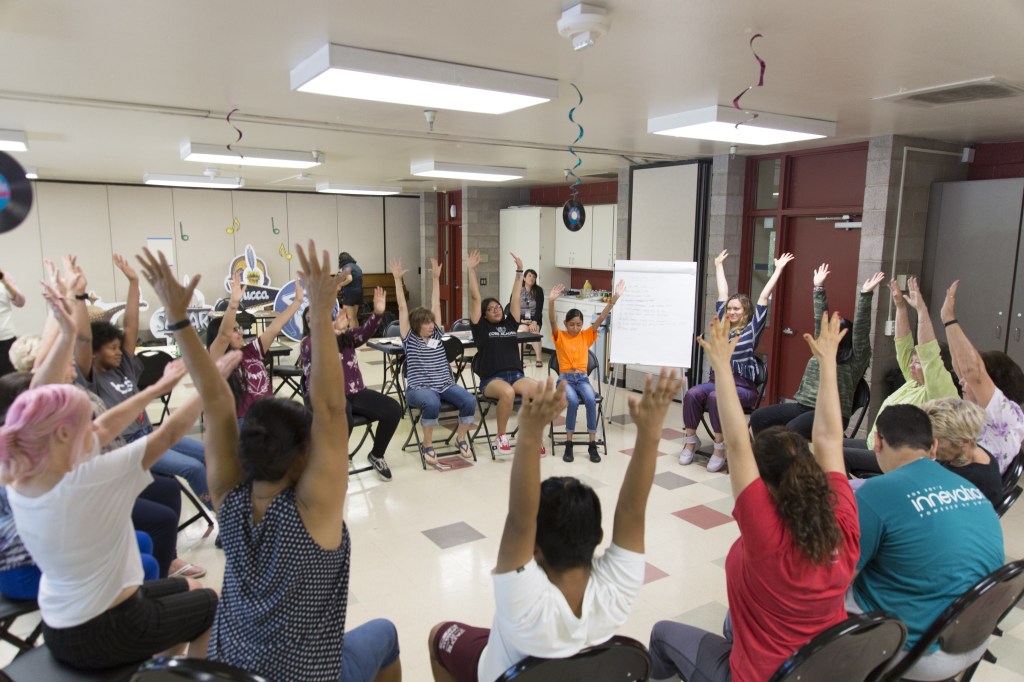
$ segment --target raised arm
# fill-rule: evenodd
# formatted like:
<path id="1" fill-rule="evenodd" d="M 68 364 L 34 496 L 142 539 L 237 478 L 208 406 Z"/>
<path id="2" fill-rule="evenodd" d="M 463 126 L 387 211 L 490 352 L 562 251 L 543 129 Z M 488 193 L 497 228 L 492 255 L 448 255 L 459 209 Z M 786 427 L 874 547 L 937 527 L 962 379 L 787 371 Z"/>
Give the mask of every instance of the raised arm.
<path id="1" fill-rule="evenodd" d="M 917 345 L 921 346 L 935 340 L 933 326 L 927 306 L 923 296 L 920 291 L 917 278 L 911 276 L 908 280 L 908 289 L 907 300 L 916 311 L 918 319 L 917 328 Z"/>
<path id="2" fill-rule="evenodd" d="M 66 384 L 68 368 L 73 359 L 76 330 L 72 304 L 52 286 L 43 282 L 43 296 L 50 310 L 48 321 L 53 320 L 52 328 L 56 332 L 43 360 L 34 371 L 31 383 L 32 388 L 49 384 Z"/>
<path id="3" fill-rule="evenodd" d="M 410 331 L 408 306 L 404 288 L 403 276 L 409 271 L 403 267 L 401 259 L 398 259 L 392 259 L 389 265 L 390 271 L 392 272 L 395 284 L 401 334 L 404 339 Z"/>
<path id="4" fill-rule="evenodd" d="M 599 328 L 603 323 L 610 313 L 613 306 L 619 299 L 623 293 L 625 288 L 625 280 L 619 280 L 616 284 L 614 293 L 606 304 L 597 318 L 592 322 L 591 327 L 595 328 Z"/>
<path id="5" fill-rule="evenodd" d="M 0 283 L 6 290 L 9 296 L 11 303 L 14 307 L 20 308 L 25 305 L 25 298 L 23 294 L 10 278 L 6 272 L 0 270 Z"/>
<path id="6" fill-rule="evenodd" d="M 988 406 L 994 394 L 996 387 L 988 373 L 981 357 L 964 332 L 955 315 L 955 300 L 960 280 L 955 280 L 948 290 L 940 314 L 940 319 L 946 327 L 946 333 L 955 373 L 969 390 L 978 405 L 984 408 Z"/>
<path id="7" fill-rule="evenodd" d="M 87 308 L 87 281 L 83 271 L 77 264 L 76 256 L 64 256 L 63 262 L 64 268 L 64 277 L 68 284 L 69 293 L 73 296 L 73 315 L 76 325 L 76 334 L 74 355 L 76 364 L 83 375 L 91 380 L 93 356 L 91 324 Z"/>
<path id="8" fill-rule="evenodd" d="M 787 252 L 782 254 L 779 258 L 774 259 L 775 268 L 760 294 L 757 301 L 757 305 L 762 306 L 767 306 L 771 294 L 778 282 L 786 265 L 796 257 L 792 254 Z"/>
<path id="9" fill-rule="evenodd" d="M 727 250 L 722 250 L 719 255 L 715 257 L 714 261 L 716 272 L 716 280 L 718 292 L 718 301 L 725 303 L 729 298 L 729 288 L 724 269 L 724 263 L 729 254 Z"/>
<path id="10" fill-rule="evenodd" d="M 558 386 L 550 375 L 544 383 L 538 382 L 531 395 L 523 401 L 519 414 L 519 433 L 510 476 L 510 490 L 507 516 L 500 543 L 495 573 L 499 574 L 512 572 L 526 565 L 534 555 L 537 519 L 540 501 L 540 451 L 547 425 L 566 408 L 564 383 Z"/>
<path id="11" fill-rule="evenodd" d="M 118 254 L 113 254 L 114 265 L 123 273 L 128 280 L 129 284 L 126 300 L 123 328 L 124 338 L 122 345 L 122 352 L 133 357 L 138 338 L 140 298 L 140 292 L 138 275 L 125 258 Z"/>
<path id="12" fill-rule="evenodd" d="M 209 353 L 214 360 L 225 354 L 229 347 L 234 328 L 236 324 L 237 315 L 247 286 L 241 283 L 241 272 L 236 272 L 231 276 L 229 287 L 230 287 L 229 302 L 221 321 L 217 336 L 209 346 Z"/>
<path id="13" fill-rule="evenodd" d="M 310 306 L 311 376 L 317 377 L 310 385 L 310 398 L 313 414 L 308 460 L 296 486 L 296 497 L 305 526 L 314 540 L 327 549 L 337 548 L 342 540 L 343 515 L 348 479 L 348 425 L 346 414 L 345 379 L 342 365 L 339 361 L 331 317 L 340 287 L 338 279 L 330 269 L 330 259 L 326 250 L 318 252 L 314 242 L 310 239 L 307 253 L 297 244 L 296 250 L 301 266 L 301 276 L 306 286 Z"/>
<path id="14" fill-rule="evenodd" d="M 820 330 L 820 325 L 823 313 L 828 309 L 827 296 L 824 284 L 830 272 L 828 263 L 823 263 L 813 271 L 813 290 L 812 294 L 813 304 L 814 334 L 817 335 Z"/>
<path id="15" fill-rule="evenodd" d="M 871 355 L 871 346 L 870 335 L 872 326 L 871 315 L 872 300 L 874 292 L 884 279 L 885 273 L 877 272 L 866 280 L 861 287 L 856 305 L 852 328 L 853 340 L 853 352 L 854 358 L 868 360 Z"/>
<path id="16" fill-rule="evenodd" d="M 523 281 L 523 262 L 515 253 L 509 252 L 514 260 L 516 268 L 512 292 L 510 297 L 509 310 L 512 317 L 518 322 L 521 317 L 521 302 L 520 293 L 522 289 Z"/>
<path id="17" fill-rule="evenodd" d="M 440 325 L 442 320 L 440 297 L 440 280 L 442 272 L 442 264 L 435 258 L 431 258 L 432 289 L 431 294 L 431 310 L 438 325 Z"/>
<path id="18" fill-rule="evenodd" d="M 824 472 L 846 473 L 843 454 L 843 428 L 838 386 L 836 355 L 839 343 L 848 331 L 840 329 L 840 316 L 836 312 L 829 320 L 827 310 L 819 324 L 819 333 L 817 340 L 807 333 L 803 336 L 819 364 L 819 384 L 816 401 L 812 434 L 814 446 L 813 453 L 816 460 Z"/>
<path id="19" fill-rule="evenodd" d="M 234 397 L 227 382 L 192 325 L 188 323 L 187 309 L 200 278 L 196 275 L 186 287 L 178 282 L 171 270 L 163 253 L 156 257 L 145 248 L 143 254 L 137 258 L 142 267 L 143 274 L 164 305 L 169 326 L 183 325 L 172 332 L 201 399 L 204 412 L 207 478 L 213 506 L 218 509 L 227 493 L 243 481 L 243 473 L 237 457 L 238 437 L 238 425 Z M 241 354 L 236 352 L 225 356 L 219 361 L 228 365 L 240 362 Z"/>
<path id="20" fill-rule="evenodd" d="M 469 282 L 470 296 L 470 320 L 475 325 L 480 321 L 481 315 L 481 306 L 482 300 L 477 273 L 480 262 L 480 254 L 478 250 L 473 250 L 468 254 L 466 262 Z M 521 282 L 522 275 L 520 274 L 516 279 Z"/>
<path id="21" fill-rule="evenodd" d="M 295 295 L 293 300 L 286 309 L 279 313 L 265 329 L 259 338 L 261 349 L 265 351 L 271 347 L 283 328 L 294 316 L 300 308 L 304 298 L 304 291 L 298 278 L 296 276 L 295 283 Z"/>
<path id="22" fill-rule="evenodd" d="M 174 387 L 187 372 L 187 368 L 182 360 L 178 359 L 167 364 L 160 380 L 145 389 L 139 391 L 124 401 L 107 410 L 93 421 L 101 447 L 110 443 L 131 424 L 148 405 L 151 401 L 171 391 Z M 168 441 L 168 447 L 181 438 Z M 184 424 L 186 430 L 192 424 Z M 166 437 L 173 437 L 169 432 Z M 167 450 L 166 446 L 160 453 Z"/>
<path id="23" fill-rule="evenodd" d="M 715 371 L 715 381 L 719 413 L 725 441 L 729 455 L 730 477 L 734 499 L 738 497 L 748 485 L 760 476 L 752 452 L 746 418 L 740 403 L 730 363 L 731 356 L 739 340 L 739 336 L 729 339 L 728 324 L 713 317 L 706 338 L 698 337 L 697 341 L 704 350 Z"/>
<path id="24" fill-rule="evenodd" d="M 552 337 L 554 338 L 556 330 L 559 330 L 557 319 L 555 313 L 555 302 L 563 293 L 565 289 L 564 285 L 560 284 L 556 284 L 552 289 L 548 297 L 549 301 L 548 311 L 549 323 Z"/>
<path id="25" fill-rule="evenodd" d="M 646 507 L 659 453 L 658 448 L 667 411 L 683 383 L 675 369 L 670 373 L 663 367 L 656 384 L 650 374 L 646 379 L 643 395 L 639 398 L 632 396 L 628 397 L 629 412 L 637 430 L 633 454 L 630 458 L 619 494 L 614 516 L 612 543 L 624 549 L 639 553 L 644 553 L 645 519 Z"/>

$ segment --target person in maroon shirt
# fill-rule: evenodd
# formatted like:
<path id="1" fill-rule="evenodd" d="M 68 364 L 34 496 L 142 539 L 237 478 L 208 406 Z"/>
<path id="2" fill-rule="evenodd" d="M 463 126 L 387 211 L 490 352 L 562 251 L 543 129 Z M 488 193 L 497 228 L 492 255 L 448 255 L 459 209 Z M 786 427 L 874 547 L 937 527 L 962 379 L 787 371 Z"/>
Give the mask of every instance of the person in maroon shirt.
<path id="1" fill-rule="evenodd" d="M 677 674 L 689 681 L 726 682 L 764 682 L 796 650 L 820 632 L 845 620 L 844 594 L 853 577 L 859 554 L 859 523 L 853 493 L 846 479 L 842 450 L 842 423 L 837 381 L 836 354 L 841 332 L 838 314 L 827 320 L 823 318 L 819 338 L 803 335 L 820 365 L 820 381 L 813 428 L 814 455 L 803 437 L 783 427 L 771 427 L 760 434 L 752 447 L 729 363 L 737 341 L 729 339 L 727 325 L 713 319 L 707 339 L 698 339 L 714 368 L 724 435 L 730 454 L 730 478 L 736 502 L 733 513 L 741 532 L 726 558 L 726 574 L 729 609 L 723 637 L 673 621 L 658 622 L 651 633 L 652 680 L 674 679 Z"/>

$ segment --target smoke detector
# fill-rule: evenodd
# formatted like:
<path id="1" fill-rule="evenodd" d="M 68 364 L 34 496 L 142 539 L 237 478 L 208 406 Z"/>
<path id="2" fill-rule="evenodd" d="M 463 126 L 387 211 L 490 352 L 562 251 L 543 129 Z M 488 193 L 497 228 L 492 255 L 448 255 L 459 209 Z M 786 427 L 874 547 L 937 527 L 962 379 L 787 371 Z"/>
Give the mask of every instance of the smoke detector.
<path id="1" fill-rule="evenodd" d="M 565 10 L 557 22 L 557 28 L 560 35 L 570 39 L 574 50 L 578 51 L 591 46 L 610 29 L 610 21 L 604 8 L 588 4 L 580 3 Z"/>

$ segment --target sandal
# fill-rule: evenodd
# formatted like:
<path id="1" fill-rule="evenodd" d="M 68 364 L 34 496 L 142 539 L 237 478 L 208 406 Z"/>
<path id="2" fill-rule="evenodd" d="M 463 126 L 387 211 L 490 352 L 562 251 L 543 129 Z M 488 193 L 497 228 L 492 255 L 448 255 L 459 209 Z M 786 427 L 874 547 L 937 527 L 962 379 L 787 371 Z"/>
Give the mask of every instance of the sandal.
<path id="1" fill-rule="evenodd" d="M 471 462 L 473 458 L 473 453 L 470 445 L 467 440 L 460 440 L 456 438 L 455 443 L 459 451 L 459 455 L 464 459 Z"/>
<path id="2" fill-rule="evenodd" d="M 435 448 L 431 446 L 421 446 L 420 450 L 421 456 L 425 462 L 440 471 L 444 471 L 450 469 L 450 466 L 441 462 L 436 456 Z"/>
<path id="3" fill-rule="evenodd" d="M 693 460 L 695 451 L 701 447 L 701 441 L 696 435 L 686 437 L 682 440 L 684 445 L 679 457 L 679 464 L 684 465 L 689 465 Z M 689 445 L 693 445 L 692 449 L 686 446 Z"/>
<path id="4" fill-rule="evenodd" d="M 173 578 L 178 577 L 196 579 L 201 578 L 207 574 L 206 568 L 185 562 L 179 559 L 175 559 L 173 563 L 178 562 L 182 564 L 178 569 L 169 572 L 168 578 Z"/>
<path id="5" fill-rule="evenodd" d="M 537 360 L 535 363 L 535 367 L 539 368 L 542 367 L 543 367 L 543 363 L 541 360 Z"/>

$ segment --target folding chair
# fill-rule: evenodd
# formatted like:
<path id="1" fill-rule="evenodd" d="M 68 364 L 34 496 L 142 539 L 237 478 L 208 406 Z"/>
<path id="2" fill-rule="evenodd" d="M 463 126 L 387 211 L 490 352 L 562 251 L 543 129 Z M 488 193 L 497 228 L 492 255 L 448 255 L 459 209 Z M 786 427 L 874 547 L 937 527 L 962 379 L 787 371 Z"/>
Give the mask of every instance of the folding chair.
<path id="1" fill-rule="evenodd" d="M 768 371 L 766 362 L 764 356 L 755 354 L 754 358 L 756 365 L 756 377 L 754 382 L 757 394 L 754 404 L 750 407 L 743 407 L 743 412 L 748 418 L 759 406 L 764 396 L 768 380 Z M 701 415 L 701 422 L 707 433 L 714 434 L 709 422 L 707 413 L 706 412 Z M 706 456 L 710 456 L 711 452 L 704 448 L 696 452 Z"/>
<path id="2" fill-rule="evenodd" d="M 267 678 L 218 661 L 181 657 L 161 657 L 143 662 L 130 678 L 129 682 L 183 682 L 187 680 L 198 682 L 270 682 Z"/>
<path id="3" fill-rule="evenodd" d="M 0 640 L 5 642 L 19 649 L 19 654 L 31 650 L 35 645 L 42 631 L 42 620 L 32 631 L 29 636 L 23 639 L 13 634 L 11 629 L 18 617 L 39 611 L 38 603 L 34 599 L 28 600 L 20 600 L 8 599 L 0 594 Z"/>
<path id="4" fill-rule="evenodd" d="M 157 383 L 162 378 L 165 367 L 175 359 L 165 352 L 152 350 L 143 350 L 136 354 L 142 364 L 142 370 L 138 382 L 138 389 L 142 390 Z M 154 427 L 160 425 L 165 417 L 169 416 L 169 404 L 171 391 L 159 397 L 162 404 L 161 414 L 158 420 L 153 423 Z"/>
<path id="5" fill-rule="evenodd" d="M 350 424 L 351 430 L 349 442 L 351 445 L 351 438 L 357 428 L 364 427 L 364 430 L 360 439 L 353 449 L 350 444 L 348 459 L 349 458 L 350 464 L 349 475 L 358 474 L 374 470 L 373 466 L 368 464 L 363 467 L 354 467 L 353 462 L 354 457 L 369 438 L 372 444 L 375 438 L 373 427 L 376 420 L 371 420 L 364 416 L 359 414 L 354 414 Z"/>
<path id="6" fill-rule="evenodd" d="M 456 380 L 462 384 L 464 388 L 471 389 L 467 383 L 464 375 L 464 371 L 472 356 L 465 354 L 466 349 L 463 343 L 464 353 L 458 366 L 454 368 L 455 372 Z M 462 318 L 452 323 L 450 332 L 453 333 L 471 332 L 472 324 L 468 318 Z"/>
<path id="7" fill-rule="evenodd" d="M 479 355 L 474 355 L 471 362 L 473 383 L 473 392 L 477 400 L 481 415 L 480 422 L 472 435 L 475 439 L 482 428 L 491 453 L 492 461 L 496 459 L 496 452 L 497 446 L 492 443 L 492 438 L 486 419 L 491 409 L 498 404 L 498 400 L 485 395 L 477 382 L 479 367 Z M 521 406 L 521 397 L 517 394 L 514 399 L 513 410 Z M 507 434 L 511 437 L 515 437 L 518 427 Z"/>
<path id="8" fill-rule="evenodd" d="M 410 433 L 402 447 L 403 451 L 415 446 L 421 460 L 421 465 L 426 471 L 427 465 L 422 448 L 422 439 L 419 429 L 421 428 L 422 410 L 410 404 L 407 400 L 404 406 L 411 423 Z M 449 367 L 453 365 L 464 366 L 464 346 L 458 338 L 449 337 L 441 340 L 444 347 Z M 458 419 L 458 408 L 442 400 L 439 418 L 443 420 L 453 418 Z M 440 463 L 441 457 L 461 456 L 459 449 L 453 446 L 440 450 L 435 447 L 435 456 Z M 473 442 L 476 432 L 471 435 L 467 432 L 467 438 L 473 462 L 477 461 Z M 440 441 L 448 447 L 453 441 L 456 433 L 454 429 L 445 440 Z M 407 378 L 405 364 L 402 365 L 401 379 L 404 384 Z M 458 381 L 454 374 L 453 380 Z M 439 441 L 434 439 L 435 445 Z M 408 389 L 405 385 L 402 390 Z"/>
<path id="9" fill-rule="evenodd" d="M 852 402 L 852 406 L 851 419 L 845 435 L 846 438 L 856 438 L 859 430 L 867 414 L 868 408 L 870 404 L 871 396 L 870 387 L 865 379 L 861 378 L 856 386 Z M 857 414 L 856 420 L 853 419 L 853 414 Z"/>
<path id="10" fill-rule="evenodd" d="M 649 679 L 651 668 L 650 656 L 643 644 L 625 636 L 615 636 L 606 642 L 583 650 L 571 657 L 562 659 L 545 659 L 529 657 L 509 668 L 496 682 L 565 682 L 579 680 L 591 682 L 622 682 L 631 680 L 640 681 Z"/>
<path id="11" fill-rule="evenodd" d="M 214 527 L 214 522 L 206 507 L 195 495 L 189 487 L 176 477 L 173 477 L 184 495 L 197 512 L 178 525 L 178 531 L 180 532 L 193 523 L 203 518 L 207 524 L 207 529 L 204 534 L 204 537 L 210 534 Z"/>
<path id="12" fill-rule="evenodd" d="M 785 661 L 768 682 L 796 682 L 800 680 L 814 680 L 841 679 L 847 682 L 863 682 L 870 679 L 898 654 L 906 640 L 906 627 L 903 622 L 882 612 L 873 612 L 865 614 L 854 614 L 843 622 L 817 635 Z"/>
<path id="13" fill-rule="evenodd" d="M 279 391 L 286 386 L 291 387 L 291 392 L 287 399 L 293 399 L 297 396 L 303 396 L 303 385 L 304 371 L 301 365 L 301 359 L 297 359 L 294 365 L 288 366 L 281 366 L 275 365 L 272 370 L 272 377 L 283 379 L 274 390 L 273 393 L 276 396 Z"/>
<path id="14" fill-rule="evenodd" d="M 127 682 L 138 667 L 138 663 L 98 670 L 81 670 L 72 668 L 58 661 L 52 654 L 46 645 L 42 644 L 19 655 L 0 673 L 0 680 L 10 682 Z"/>
<path id="15" fill-rule="evenodd" d="M 598 422 L 600 429 L 600 436 L 596 442 L 603 450 L 604 456 L 607 457 L 607 444 L 603 406 L 602 380 L 600 363 L 592 348 L 588 353 L 588 379 L 596 373 L 596 385 L 595 394 Z M 549 426 L 549 436 L 553 454 L 557 445 L 564 445 L 568 442 L 565 437 L 567 433 L 565 429 L 556 431 L 552 422 Z M 556 352 L 549 356 L 548 371 L 558 376 L 560 371 Z M 581 444 L 590 441 L 576 440 L 573 444 Z M 556 442 L 555 436 L 563 436 L 562 440 Z M 585 408 L 582 399 L 579 404 L 579 408 Z M 592 387 L 595 382 L 591 381 Z M 578 431 L 573 433 L 578 435 Z"/>
<path id="16" fill-rule="evenodd" d="M 1002 479 L 1003 486 L 999 503 L 995 505 L 995 509 L 998 515 L 1002 517 L 1021 495 L 1024 489 L 1018 484 L 1024 471 L 1024 450 L 1022 450 L 1011 462 L 1003 474 Z"/>

